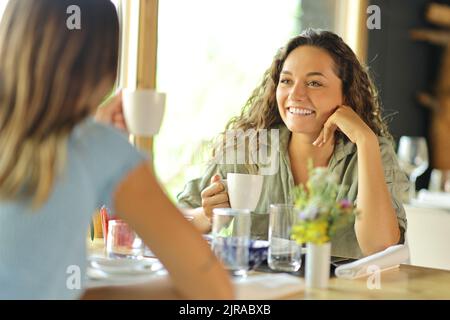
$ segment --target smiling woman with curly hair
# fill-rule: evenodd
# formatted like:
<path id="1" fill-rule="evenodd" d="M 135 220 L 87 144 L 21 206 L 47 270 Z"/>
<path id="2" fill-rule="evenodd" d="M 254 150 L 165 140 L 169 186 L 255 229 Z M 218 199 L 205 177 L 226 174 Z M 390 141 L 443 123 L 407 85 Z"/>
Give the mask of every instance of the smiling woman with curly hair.
<path id="1" fill-rule="evenodd" d="M 278 173 L 265 176 L 264 186 L 258 206 L 253 215 L 253 237 L 267 238 L 268 204 L 291 202 L 290 193 L 294 186 L 308 181 L 307 162 L 311 158 L 315 167 L 326 167 L 339 178 L 339 183 L 348 187 L 340 190 L 337 199 L 346 198 L 355 202 L 361 213 L 353 224 L 339 230 L 332 243 L 332 255 L 359 257 L 380 251 L 391 245 L 403 242 L 406 228 L 406 218 L 400 197 L 408 185 L 406 176 L 399 168 L 391 136 L 382 118 L 377 93 L 368 73 L 348 46 L 340 37 L 331 32 L 308 29 L 300 35 L 290 40 L 276 55 L 270 68 L 265 72 L 261 85 L 256 88 L 239 115 L 229 121 L 225 130 L 280 129 Z M 258 165 L 246 164 L 222 165 L 213 160 L 203 177 L 189 182 L 182 193 L 178 195 L 179 202 L 186 207 L 196 208 L 193 212 L 200 220 L 202 216 L 211 217 L 212 208 L 229 206 L 228 196 L 220 180 L 229 172 L 249 173 L 258 171 Z M 214 153 L 218 155 L 225 144 L 217 144 Z"/>

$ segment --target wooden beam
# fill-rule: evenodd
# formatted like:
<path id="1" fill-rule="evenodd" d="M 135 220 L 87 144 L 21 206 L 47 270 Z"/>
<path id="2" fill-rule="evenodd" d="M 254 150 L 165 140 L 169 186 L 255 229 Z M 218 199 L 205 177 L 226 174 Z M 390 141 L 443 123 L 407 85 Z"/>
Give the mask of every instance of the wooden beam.
<path id="1" fill-rule="evenodd" d="M 438 73 L 439 71 L 436 88 L 436 95 L 440 97 L 442 97 L 446 95 L 450 92 L 450 45 L 447 45 L 442 56 L 441 60 L 441 64 Z"/>
<path id="2" fill-rule="evenodd" d="M 367 60 L 368 34 L 367 26 L 366 25 L 368 0 L 339 0 L 335 2 L 336 8 L 336 23 L 335 27 L 336 31 L 353 50 L 361 63 L 365 64 Z"/>
<path id="3" fill-rule="evenodd" d="M 417 98 L 420 104 L 421 104 L 425 107 L 430 109 L 434 111 L 438 111 L 439 109 L 439 103 L 437 98 L 433 96 L 428 93 L 422 92 L 420 92 L 417 96 Z"/>
<path id="4" fill-rule="evenodd" d="M 138 49 L 137 72 L 137 89 L 156 89 L 156 71 L 157 55 L 158 13 L 158 0 L 140 0 L 139 15 L 139 28 Z M 149 137 L 131 136 L 131 142 L 142 151 L 150 155 L 150 159 L 152 159 L 153 149 L 153 138 Z"/>
<path id="5" fill-rule="evenodd" d="M 450 6 L 442 4 L 434 3 L 433 3 L 429 5 L 426 15 L 426 17 L 428 21 L 438 25 L 446 27 L 450 27 Z"/>
<path id="6" fill-rule="evenodd" d="M 450 31 L 445 31 L 426 29 L 413 29 L 410 33 L 412 39 L 417 40 L 427 41 L 434 44 L 441 45 L 448 45 L 450 42 Z"/>
<path id="7" fill-rule="evenodd" d="M 139 0 L 121 0 L 119 3 L 119 10 L 121 22 L 121 45 L 120 56 L 119 87 L 124 88 L 135 89 L 137 84 L 137 70 L 138 48 L 138 43 L 139 27 L 138 23 L 139 13 Z"/>
<path id="8" fill-rule="evenodd" d="M 368 6 L 368 0 L 360 0 L 360 5 L 358 15 L 358 31 L 356 49 L 356 55 L 358 56 L 359 60 L 362 64 L 367 64 L 368 37 L 368 31 L 366 23 L 367 21 L 367 15 L 366 11 Z"/>
<path id="9" fill-rule="evenodd" d="M 156 74 L 157 52 L 158 19 L 158 0 L 140 0 L 139 27 L 138 58 L 137 83 L 137 87 L 143 89 L 156 89 Z"/>

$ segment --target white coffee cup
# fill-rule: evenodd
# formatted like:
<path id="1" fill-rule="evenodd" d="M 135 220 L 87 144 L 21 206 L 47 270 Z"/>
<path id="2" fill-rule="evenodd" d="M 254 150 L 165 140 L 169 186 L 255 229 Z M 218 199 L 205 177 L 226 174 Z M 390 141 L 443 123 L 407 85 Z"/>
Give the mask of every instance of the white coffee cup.
<path id="1" fill-rule="evenodd" d="M 261 194 L 264 178 L 264 176 L 260 175 L 245 174 L 233 173 L 228 173 L 227 176 L 226 182 L 230 204 L 231 208 L 236 209 L 248 209 L 253 212 L 256 208 Z"/>
<path id="2" fill-rule="evenodd" d="M 153 136 L 158 133 L 162 122 L 165 106 L 166 95 L 157 91 L 148 89 L 139 89 L 135 90 L 129 89 L 124 89 L 122 94 L 123 106 L 123 110 L 126 124 L 128 129 L 131 134 L 141 136 Z"/>

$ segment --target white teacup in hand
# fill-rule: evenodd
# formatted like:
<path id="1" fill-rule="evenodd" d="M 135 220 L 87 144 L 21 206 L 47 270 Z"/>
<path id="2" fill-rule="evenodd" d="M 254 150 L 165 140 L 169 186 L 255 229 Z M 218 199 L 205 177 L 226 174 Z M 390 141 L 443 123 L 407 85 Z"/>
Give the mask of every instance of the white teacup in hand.
<path id="1" fill-rule="evenodd" d="M 158 133 L 162 122 L 165 106 L 165 94 L 154 91 L 156 90 L 151 90 L 137 89 L 139 90 L 124 89 L 122 98 L 123 100 L 123 110 L 125 119 L 129 132 L 134 135 L 145 136 L 153 136 Z"/>
<path id="2" fill-rule="evenodd" d="M 262 189 L 264 178 L 264 176 L 260 175 L 245 174 L 233 173 L 228 173 L 227 176 L 226 182 L 229 198 L 231 208 L 236 209 L 249 209 L 250 211 L 254 211 L 259 201 Z"/>

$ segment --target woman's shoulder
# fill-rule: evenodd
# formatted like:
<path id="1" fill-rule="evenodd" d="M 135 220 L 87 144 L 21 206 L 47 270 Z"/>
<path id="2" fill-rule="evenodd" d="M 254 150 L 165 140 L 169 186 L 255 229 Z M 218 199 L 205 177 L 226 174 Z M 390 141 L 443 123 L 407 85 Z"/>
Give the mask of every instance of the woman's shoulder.
<path id="1" fill-rule="evenodd" d="M 75 158 L 80 158 L 87 164 L 94 167 L 102 166 L 106 169 L 104 166 L 110 166 L 119 168 L 123 166 L 123 163 L 127 163 L 133 160 L 138 161 L 148 158 L 128 142 L 128 136 L 109 125 L 98 123 L 93 118 L 88 118 L 74 128 L 69 139 L 69 152 L 77 156 Z"/>
<path id="2" fill-rule="evenodd" d="M 390 153 L 394 152 L 395 153 L 394 149 L 395 145 L 394 141 L 390 138 L 385 136 L 378 135 L 376 136 L 381 153 Z M 339 151 L 343 151 L 346 155 L 350 154 L 355 153 L 357 149 L 355 144 L 348 139 L 341 137 L 338 142 L 336 146 L 335 152 Z"/>
<path id="3" fill-rule="evenodd" d="M 395 145 L 395 143 L 392 138 L 385 136 L 377 135 L 378 143 L 379 141 L 380 148 L 382 148 L 387 149 L 385 148 L 393 149 Z"/>
<path id="4" fill-rule="evenodd" d="M 395 143 L 393 139 L 389 137 L 385 136 L 377 135 L 377 140 L 380 151 L 381 157 L 382 162 L 385 169 L 391 169 L 398 166 L 398 162 L 396 153 L 395 148 Z M 347 157 L 351 156 L 357 159 L 357 146 L 350 141 L 346 141 L 341 143 L 341 148 L 336 151 L 341 152 L 341 158 Z"/>
<path id="5" fill-rule="evenodd" d="M 337 165 L 342 162 L 348 165 L 352 164 L 352 169 L 357 170 L 357 165 L 356 167 L 358 157 L 356 144 L 355 144 L 348 139 L 340 138 L 337 143 L 335 147 L 333 159 L 334 163 Z M 384 168 L 391 168 L 396 166 L 398 161 L 397 160 L 394 141 L 389 137 L 377 135 L 377 140 Z"/>
<path id="6" fill-rule="evenodd" d="M 120 132 L 114 128 L 112 126 L 96 122 L 91 116 L 77 125 L 73 130 L 69 139 L 75 143 L 84 144 L 98 142 L 110 142 L 108 143 L 126 141 L 126 135 Z"/>
<path id="7" fill-rule="evenodd" d="M 128 139 L 128 135 L 109 125 L 96 122 L 93 118 L 88 118 L 76 126 L 69 137 L 69 148 L 77 151 L 83 153 L 87 152 L 91 154 L 99 155 L 101 153 L 114 155 L 116 157 L 121 155 L 134 154 L 139 153 L 138 150 L 131 145 Z"/>
<path id="8" fill-rule="evenodd" d="M 384 136 L 377 136 L 380 149 L 380 151 L 382 159 L 384 165 L 391 164 L 391 165 L 396 164 L 397 160 L 397 158 L 395 148 L 395 142 L 391 138 Z"/>

